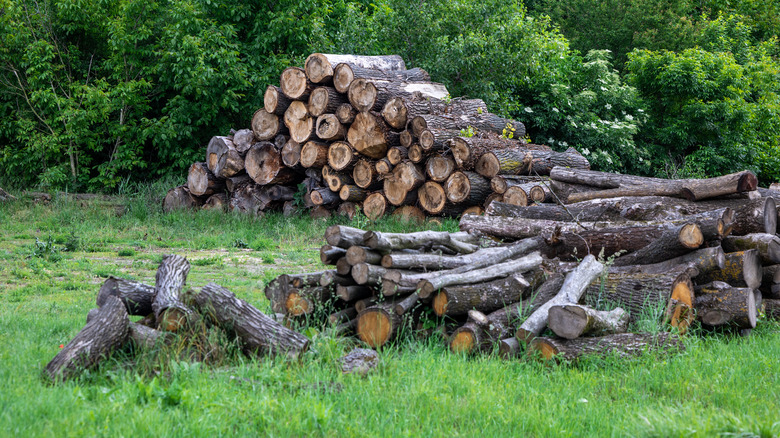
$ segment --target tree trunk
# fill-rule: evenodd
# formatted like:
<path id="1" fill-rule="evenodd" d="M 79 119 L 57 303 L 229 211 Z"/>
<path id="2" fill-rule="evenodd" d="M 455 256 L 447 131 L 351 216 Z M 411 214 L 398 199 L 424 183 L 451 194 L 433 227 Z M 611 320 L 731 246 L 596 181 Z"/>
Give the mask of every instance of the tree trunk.
<path id="1" fill-rule="evenodd" d="M 338 119 L 334 114 L 323 114 L 318 117 L 316 121 L 316 128 L 315 130 L 317 137 L 326 141 L 334 141 L 344 139 L 346 135 L 347 129 Z"/>
<path id="2" fill-rule="evenodd" d="M 97 296 L 96 303 L 98 307 L 104 306 L 109 297 L 116 297 L 120 299 L 125 306 L 128 314 L 131 315 L 146 316 L 153 313 L 152 304 L 155 295 L 154 287 L 130 280 L 117 278 L 110 276 L 102 285 Z"/>
<path id="3" fill-rule="evenodd" d="M 379 219 L 385 214 L 387 207 L 387 201 L 381 192 L 376 192 L 368 195 L 363 204 L 363 211 L 367 218 L 372 221 L 375 221 Z"/>
<path id="4" fill-rule="evenodd" d="M 227 209 L 228 201 L 227 195 L 224 193 L 217 193 L 208 197 L 201 208 L 206 209 L 219 209 L 223 211 Z"/>
<path id="5" fill-rule="evenodd" d="M 510 245 L 497 247 L 482 248 L 469 254 L 461 255 L 448 255 L 425 253 L 410 253 L 392 252 L 383 256 L 381 260 L 382 266 L 389 269 L 413 269 L 436 270 L 446 270 L 469 266 L 474 266 L 478 263 L 485 263 L 486 261 L 490 264 L 502 262 L 517 255 L 522 251 L 528 252 L 535 247 L 537 240 L 530 239 Z"/>
<path id="6" fill-rule="evenodd" d="M 373 291 L 370 287 L 359 285 L 349 285 L 351 286 L 338 285 L 336 289 L 336 293 L 339 298 L 345 302 L 351 302 L 356 300 L 373 296 Z"/>
<path id="7" fill-rule="evenodd" d="M 346 103 L 339 106 L 336 111 L 335 114 L 337 118 L 341 123 L 345 125 L 349 125 L 353 123 L 357 114 L 357 112 L 351 104 Z"/>
<path id="8" fill-rule="evenodd" d="M 430 81 L 430 77 L 426 71 L 419 68 L 407 69 L 390 69 L 371 67 L 353 64 L 349 62 L 336 65 L 333 78 L 334 86 L 340 93 L 347 93 L 352 83 L 357 79 L 381 80 L 407 82 Z"/>
<path id="9" fill-rule="evenodd" d="M 289 130 L 291 139 L 303 145 L 314 133 L 314 125 L 315 121 L 313 117 L 309 114 L 305 104 L 300 101 L 293 101 L 284 115 L 284 124 Z"/>
<path id="10" fill-rule="evenodd" d="M 332 191 L 328 188 L 318 188 L 311 191 L 311 199 L 313 203 L 317 206 L 321 206 L 334 204 L 340 202 L 340 199 L 338 193 Z"/>
<path id="11" fill-rule="evenodd" d="M 179 209 L 190 209 L 199 207 L 203 204 L 203 200 L 191 194 L 189 190 L 186 186 L 179 186 L 169 190 L 163 200 L 162 205 L 162 210 L 167 213 Z"/>
<path id="12" fill-rule="evenodd" d="M 426 298 L 438 290 L 444 287 L 453 285 L 470 284 L 487 281 L 498 278 L 503 277 L 516 272 L 517 274 L 528 271 L 538 266 L 542 263 L 542 257 L 537 251 L 519 259 L 507 261 L 496 265 L 480 269 L 473 270 L 462 273 L 453 273 L 445 271 L 438 275 L 432 276 L 420 281 L 417 286 L 420 293 L 421 298 Z"/>
<path id="13" fill-rule="evenodd" d="M 432 306 L 437 316 L 452 316 L 463 315 L 473 309 L 483 312 L 491 312 L 511 304 L 520 302 L 527 286 L 527 281 L 520 275 L 510 275 L 507 277 L 487 282 L 444 287 L 433 297 Z"/>
<path id="14" fill-rule="evenodd" d="M 719 281 L 715 281 L 695 288 L 695 306 L 697 317 L 702 323 L 710 326 L 733 325 L 744 329 L 756 328 L 757 308 L 753 289 L 733 287 L 726 283 Z"/>
<path id="15" fill-rule="evenodd" d="M 424 231 L 409 233 L 385 233 L 376 231 L 367 231 L 364 236 L 365 245 L 374 250 L 381 252 L 387 252 L 408 249 L 418 249 L 428 247 L 432 245 L 439 245 L 450 249 L 453 251 L 466 254 L 475 252 L 479 248 L 477 244 L 479 239 L 466 233 L 451 233 L 444 231 Z"/>
<path id="16" fill-rule="evenodd" d="M 242 129 L 237 131 L 233 134 L 232 139 L 233 143 L 239 154 L 244 155 L 255 142 L 254 134 L 251 129 Z"/>
<path id="17" fill-rule="evenodd" d="M 402 58 L 397 55 L 370 56 L 330 54 L 314 53 L 307 57 L 304 67 L 307 76 L 313 83 L 329 83 L 336 82 L 334 77 L 336 69 L 341 62 L 348 66 L 353 66 L 367 69 L 390 70 L 406 70 L 405 64 Z"/>
<path id="18" fill-rule="evenodd" d="M 462 203 L 469 206 L 476 205 L 481 205 L 491 192 L 489 181 L 484 178 L 475 172 L 463 171 L 458 171 L 452 173 L 444 185 L 445 192 L 449 201 L 456 203 Z"/>
<path id="19" fill-rule="evenodd" d="M 501 174 L 518 174 L 525 173 L 531 175 L 549 175 L 552 168 L 556 166 L 586 170 L 590 169 L 590 162 L 572 147 L 563 153 L 547 150 L 539 150 L 525 149 L 524 145 L 516 148 L 495 149 L 482 155 L 475 164 L 475 170 L 484 176 L 491 178 Z"/>
<path id="20" fill-rule="evenodd" d="M 759 233 L 755 233 L 742 236 L 729 236 L 725 237 L 721 244 L 725 252 L 735 252 L 753 249 L 757 249 L 763 265 L 774 265 L 780 263 L 780 238 L 773 234 Z"/>
<path id="21" fill-rule="evenodd" d="M 346 249 L 328 244 L 321 246 L 320 249 L 320 258 L 322 263 L 326 265 L 335 265 L 338 260 L 342 258 L 346 255 Z"/>
<path id="22" fill-rule="evenodd" d="M 365 200 L 368 194 L 367 191 L 361 188 L 354 185 L 343 185 L 339 192 L 339 196 L 342 201 L 349 202 L 361 202 Z"/>
<path id="23" fill-rule="evenodd" d="M 468 137 L 456 136 L 451 139 L 450 146 L 456 165 L 462 169 L 469 170 L 474 169 L 477 163 L 482 156 L 493 151 L 509 149 L 514 150 L 524 147 L 519 141 L 505 138 L 485 137 Z M 521 158 L 518 168 L 523 163 Z"/>
<path id="24" fill-rule="evenodd" d="M 354 166 L 352 173 L 353 180 L 357 186 L 364 189 L 368 189 L 371 187 L 376 185 L 378 181 L 378 176 L 373 163 L 371 161 L 364 159 L 360 159 Z"/>
<path id="25" fill-rule="evenodd" d="M 455 163 L 452 158 L 440 155 L 436 155 L 427 159 L 425 165 L 426 173 L 429 179 L 439 183 L 445 182 L 455 170 Z"/>
<path id="26" fill-rule="evenodd" d="M 626 332 L 629 321 L 628 313 L 619 306 L 611 311 L 599 311 L 589 306 L 573 304 L 551 306 L 548 313 L 548 327 L 558 336 L 568 339 L 574 339 L 586 334 L 594 336 L 600 336 Z"/>
<path id="27" fill-rule="evenodd" d="M 277 116 L 282 116 L 285 112 L 293 100 L 284 94 L 281 88 L 273 85 L 268 85 L 264 94 L 264 110 L 269 114 L 273 114 Z M 260 140 L 259 136 L 257 140 Z M 268 138 L 264 139 L 268 141 Z"/>
<path id="28" fill-rule="evenodd" d="M 700 272 L 696 279 L 699 284 L 709 283 L 713 281 L 722 281 L 734 287 L 747 287 L 753 289 L 759 288 L 761 284 L 762 274 L 762 267 L 759 252 L 754 249 L 749 250 L 729 253 L 725 253 L 725 266 L 721 269 L 717 269 L 707 270 Z"/>
<path id="29" fill-rule="evenodd" d="M 316 311 L 318 307 L 322 308 L 325 303 L 331 299 L 332 295 L 332 288 L 322 286 L 300 289 L 294 288 L 290 288 L 285 299 L 285 304 L 286 314 L 295 317 L 312 314 Z"/>
<path id="30" fill-rule="evenodd" d="M 191 312 L 181 301 L 180 295 L 190 268 L 189 262 L 183 257 L 176 255 L 165 255 L 157 271 L 155 285 L 155 295 L 152 305 L 157 323 L 157 329 L 165 331 L 177 331 L 184 322 L 185 316 Z"/>
<path id="31" fill-rule="evenodd" d="M 333 143 L 332 143 L 327 151 L 327 161 L 329 166 L 336 171 L 346 170 L 351 168 L 359 161 L 359 155 L 348 142 L 338 141 Z"/>
<path id="32" fill-rule="evenodd" d="M 268 142 L 261 142 L 254 145 L 247 154 L 244 163 L 247 173 L 258 185 L 283 184 L 294 184 L 300 181 L 302 177 L 297 173 L 284 165 L 280 154 L 272 143 Z"/>
<path id="33" fill-rule="evenodd" d="M 354 245 L 356 246 L 350 246 L 346 254 L 347 260 L 352 266 L 360 263 L 366 263 L 376 265 L 380 264 L 383 257 L 381 253 L 362 246 Z"/>
<path id="34" fill-rule="evenodd" d="M 293 140 L 288 140 L 284 145 L 281 151 L 281 156 L 283 164 L 286 166 L 294 169 L 300 167 L 301 153 L 301 145 Z"/>
<path id="35" fill-rule="evenodd" d="M 355 118 L 347 133 L 347 141 L 360 153 L 370 158 L 379 159 L 385 157 L 389 147 L 393 146 L 400 145 L 399 133 L 390 130 L 390 129 L 380 117 L 368 112 L 360 112 Z"/>
<path id="36" fill-rule="evenodd" d="M 305 168 L 315 167 L 316 168 L 321 168 L 327 164 L 328 164 L 328 155 L 329 147 L 327 144 L 314 141 L 307 141 L 301 149 L 300 156 L 300 164 Z"/>
<path id="37" fill-rule="evenodd" d="M 306 351 L 310 343 L 306 336 L 288 329 L 267 316 L 245 301 L 238 298 L 230 291 L 213 283 L 209 283 L 201 289 L 195 300 L 201 311 L 215 320 L 220 326 L 229 330 L 239 339 L 245 352 L 251 355 L 285 354 L 290 357 L 297 357 Z"/>
<path id="38" fill-rule="evenodd" d="M 328 270 L 323 272 L 319 280 L 319 285 L 323 287 L 335 286 L 340 285 L 356 285 L 351 277 L 337 275 L 336 270 Z"/>
<path id="39" fill-rule="evenodd" d="M 443 84 L 426 81 L 422 82 L 411 82 L 391 81 L 376 79 L 365 79 L 359 78 L 352 81 L 347 91 L 347 96 L 349 101 L 356 110 L 360 112 L 371 111 L 381 111 L 387 102 L 394 97 L 401 97 L 410 96 L 414 93 L 419 93 L 427 97 L 440 99 L 446 97 L 449 93 Z"/>
<path id="40" fill-rule="evenodd" d="M 484 102 L 480 99 L 454 99 L 448 102 L 439 99 L 425 98 L 414 96 L 407 97 L 394 97 L 388 100 L 382 110 L 382 115 L 389 125 L 396 129 L 402 129 L 406 127 L 408 121 L 419 115 L 426 114 L 439 114 L 470 115 L 482 113 L 487 113 L 487 108 Z"/>
<path id="41" fill-rule="evenodd" d="M 254 134 L 255 139 L 259 141 L 267 141 L 273 139 L 279 134 L 285 133 L 287 130 L 280 120 L 280 116 L 287 113 L 285 112 L 289 109 L 290 101 L 287 105 L 284 112 L 278 115 L 270 112 L 263 108 L 257 110 L 254 114 L 251 120 L 251 128 Z"/>
<path id="42" fill-rule="evenodd" d="M 364 239 L 365 231 L 361 229 L 340 225 L 332 225 L 327 228 L 325 232 L 325 238 L 328 244 L 347 249 L 353 246 L 362 246 L 364 243 Z"/>
<path id="43" fill-rule="evenodd" d="M 489 351 L 495 343 L 510 335 L 513 327 L 519 322 L 523 307 L 519 302 L 497 310 L 487 315 L 477 311 L 469 311 L 470 321 L 455 331 L 450 339 L 450 349 L 457 353 L 471 353 L 479 351 Z"/>
<path id="44" fill-rule="evenodd" d="M 235 147 L 232 141 L 229 137 L 216 136 L 211 139 L 207 148 L 207 165 L 214 175 L 221 178 L 227 178 L 235 175 L 244 170 L 244 160 Z"/>
<path id="45" fill-rule="evenodd" d="M 613 174 L 602 172 L 557 167 L 551 171 L 550 176 L 554 180 L 570 183 L 590 185 L 603 188 L 606 190 L 570 195 L 568 201 L 570 203 L 599 198 L 610 198 L 622 196 L 667 196 L 683 198 L 694 201 L 720 196 L 756 190 L 757 181 L 754 173 L 746 171 L 714 178 L 697 180 L 669 180 L 665 179 Z"/>
<path id="46" fill-rule="evenodd" d="M 401 300 L 396 302 L 394 309 L 395 313 L 400 316 L 405 314 L 408 312 L 421 301 L 418 292 L 413 292 Z"/>
<path id="47" fill-rule="evenodd" d="M 109 296 L 94 315 L 81 330 L 45 367 L 45 374 L 51 381 L 67 380 L 78 375 L 81 371 L 95 367 L 102 360 L 108 357 L 115 350 L 123 346 L 127 341 L 130 323 L 125 306 L 118 297 Z"/>
<path id="48" fill-rule="evenodd" d="M 192 164 L 188 172 L 187 186 L 190 192 L 191 193 L 196 196 L 206 196 L 225 190 L 225 184 L 224 179 L 217 178 L 208 168 L 205 162 L 197 162 Z"/>
<path id="49" fill-rule="evenodd" d="M 532 339 L 540 334 L 547 325 L 549 309 L 554 305 L 571 304 L 577 303 L 590 285 L 595 280 L 601 275 L 605 268 L 593 255 L 587 255 L 576 269 L 567 274 L 561 289 L 555 297 L 538 307 L 533 312 L 523 323 L 518 329 L 516 333 L 516 338 L 521 342 L 527 343 Z"/>
<path id="50" fill-rule="evenodd" d="M 501 134 L 508 128 L 514 131 L 513 138 L 522 138 L 526 135 L 525 127 L 522 123 L 503 118 L 491 113 L 483 112 L 482 114 L 460 115 L 419 115 L 410 120 L 412 132 L 419 137 L 423 130 L 433 128 L 442 129 L 457 130 L 466 129 L 470 127 L 479 131 L 491 132 Z"/>
<path id="51" fill-rule="evenodd" d="M 418 136 L 418 142 L 423 151 L 431 152 L 436 151 L 444 151 L 450 148 L 450 142 L 462 134 L 459 130 L 439 128 L 430 128 L 423 130 Z M 458 166 L 467 170 L 470 170 L 474 167 L 466 167 L 458 165 Z M 457 158 L 455 158 L 456 164 L 458 163 Z"/>
<path id="52" fill-rule="evenodd" d="M 694 223 L 687 223 L 682 225 L 674 226 L 668 229 L 652 242 L 644 247 L 625 255 L 619 256 L 615 261 L 615 266 L 623 266 L 639 264 L 651 264 L 661 262 L 690 252 L 698 248 L 704 243 L 705 239 L 699 226 Z"/>
<path id="53" fill-rule="evenodd" d="M 332 87 L 321 86 L 316 88 L 312 91 L 308 101 L 308 110 L 313 117 L 319 117 L 325 114 L 331 114 L 335 119 L 335 113 L 340 105 L 347 103 L 347 100 L 343 94 L 339 93 Z"/>
<path id="54" fill-rule="evenodd" d="M 568 340 L 552 338 L 537 338 L 530 343 L 529 348 L 530 353 L 540 354 L 543 358 L 549 360 L 554 359 L 564 361 L 575 361 L 585 356 L 593 355 L 605 357 L 614 354 L 623 357 L 638 356 L 648 351 L 675 352 L 684 351 L 684 345 L 678 336 L 669 333 L 662 332 L 655 334 L 645 334 L 625 333 L 609 335 L 601 337 L 587 337 Z"/>
<path id="55" fill-rule="evenodd" d="M 565 278 L 564 274 L 559 272 L 554 272 L 548 276 L 544 282 L 537 288 L 530 293 L 526 301 L 526 307 L 532 310 L 535 310 L 554 298 L 558 293 L 563 285 Z"/>

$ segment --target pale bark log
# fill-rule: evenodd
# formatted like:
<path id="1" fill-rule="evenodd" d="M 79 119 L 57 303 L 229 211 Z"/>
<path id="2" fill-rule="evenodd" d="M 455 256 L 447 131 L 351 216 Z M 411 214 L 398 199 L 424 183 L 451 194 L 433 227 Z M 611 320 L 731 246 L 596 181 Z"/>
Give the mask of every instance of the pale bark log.
<path id="1" fill-rule="evenodd" d="M 611 311 L 600 311 L 588 306 L 575 304 L 554 305 L 549 309 L 548 326 L 556 335 L 568 339 L 574 339 L 584 335 L 599 336 L 626 332 L 629 321 L 628 313 L 619 306 Z"/>
<path id="2" fill-rule="evenodd" d="M 645 334 L 625 333 L 596 337 L 587 337 L 568 340 L 552 338 L 536 338 L 529 346 L 529 352 L 539 354 L 545 359 L 549 360 L 553 359 L 567 361 L 575 361 L 585 356 L 600 356 L 617 355 L 621 357 L 627 357 L 638 356 L 646 352 L 655 351 L 667 353 L 684 351 L 685 347 L 679 337 L 669 333 L 661 332 L 656 334 Z"/>

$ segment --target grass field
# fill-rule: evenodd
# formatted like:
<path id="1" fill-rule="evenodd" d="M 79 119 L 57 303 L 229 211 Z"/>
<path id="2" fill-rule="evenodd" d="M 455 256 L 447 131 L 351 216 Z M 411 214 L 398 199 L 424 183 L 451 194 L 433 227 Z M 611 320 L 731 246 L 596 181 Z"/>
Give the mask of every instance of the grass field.
<path id="1" fill-rule="evenodd" d="M 187 284 L 195 288 L 214 280 L 263 310 L 269 306 L 261 290 L 266 282 L 282 273 L 322 269 L 317 253 L 328 222 L 269 215 L 261 219 L 211 212 L 159 212 L 160 185 L 140 188 L 117 199 L 118 208 L 101 201 L 75 201 L 59 195 L 47 206 L 21 200 L 0 205 L 0 436 L 206 436 L 620 436 L 780 436 L 780 324 L 762 319 L 750 337 L 697 334 L 686 339 L 687 352 L 672 356 L 645 355 L 636 360 L 590 359 L 575 365 L 551 365 L 528 359 L 506 361 L 490 356 L 468 357 L 452 354 L 439 341 L 406 339 L 380 352 L 381 366 L 366 378 L 341 374 L 338 358 L 359 342 L 310 329 L 313 346 L 300 362 L 291 363 L 278 359 L 249 360 L 228 351 L 218 367 L 161 358 L 141 369 L 129 369 L 120 353 L 108 364 L 71 382 L 51 386 L 40 377 L 44 365 L 81 329 L 101 283 L 110 274 L 152 283 L 163 253 L 185 255 L 193 263 Z M 359 220 L 351 225 L 402 232 L 415 227 L 386 221 L 371 225 Z M 456 230 L 455 221 L 446 221 L 434 229 Z"/>

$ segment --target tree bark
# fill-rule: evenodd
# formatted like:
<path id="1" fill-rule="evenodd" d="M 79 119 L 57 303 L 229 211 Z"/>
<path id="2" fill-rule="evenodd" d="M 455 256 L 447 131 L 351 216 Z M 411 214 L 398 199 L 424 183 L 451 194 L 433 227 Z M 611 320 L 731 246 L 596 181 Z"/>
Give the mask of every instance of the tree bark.
<path id="1" fill-rule="evenodd" d="M 191 312 L 181 301 L 180 295 L 190 268 L 189 262 L 183 257 L 176 255 L 165 255 L 157 271 L 155 285 L 155 295 L 152 305 L 157 323 L 157 329 L 165 331 L 177 331 L 184 322 L 185 317 Z"/>
<path id="2" fill-rule="evenodd" d="M 433 245 L 439 245 L 450 249 L 453 251 L 466 254 L 475 252 L 478 248 L 479 239 L 466 233 L 451 233 L 444 231 L 439 232 L 435 231 L 424 231 L 409 233 L 385 233 L 376 231 L 369 231 L 365 233 L 363 238 L 367 247 L 380 252 L 387 252 L 405 249 L 417 249 L 427 247 Z"/>
<path id="3" fill-rule="evenodd" d="M 619 306 L 611 311 L 599 311 L 589 306 L 573 304 L 551 306 L 548 313 L 548 327 L 557 335 L 566 339 L 574 339 L 587 334 L 594 336 L 601 336 L 626 332 L 629 321 L 628 313 Z"/>
<path id="4" fill-rule="evenodd" d="M 322 86 L 316 88 L 312 91 L 308 101 L 308 110 L 313 117 L 319 117 L 325 114 L 331 114 L 335 119 L 335 113 L 340 105 L 348 102 L 344 95 L 338 92 L 332 87 Z"/>
<path id="5" fill-rule="evenodd" d="M 690 252 L 698 248 L 704 243 L 705 239 L 700 227 L 695 223 L 686 223 L 686 224 L 670 227 L 651 243 L 639 249 L 628 254 L 619 256 L 614 262 L 615 266 L 623 266 L 639 264 L 651 264 L 661 262 Z"/>
<path id="6" fill-rule="evenodd" d="M 451 151 L 456 164 L 460 169 L 470 170 L 474 169 L 477 163 L 482 156 L 493 151 L 510 149 L 515 150 L 524 146 L 517 140 L 503 138 L 474 136 L 472 137 L 454 136 L 449 142 Z M 522 162 L 522 158 L 519 165 L 517 163 L 518 169 Z"/>
<path id="7" fill-rule="evenodd" d="M 463 315 L 473 309 L 483 312 L 491 312 L 511 304 L 520 302 L 527 287 L 527 281 L 520 275 L 510 275 L 507 277 L 498 279 L 493 281 L 444 287 L 433 297 L 432 306 L 437 316 L 452 316 Z"/>
<path id="8" fill-rule="evenodd" d="M 81 330 L 46 366 L 44 371 L 46 376 L 52 381 L 67 380 L 78 375 L 81 371 L 93 368 L 98 365 L 100 361 L 108 357 L 111 353 L 125 344 L 128 338 L 130 321 L 125 306 L 119 298 L 110 295 L 94 315 Z"/>
<path id="9" fill-rule="evenodd" d="M 715 281 L 695 288 L 695 306 L 697 317 L 702 323 L 711 326 L 732 325 L 744 329 L 756 328 L 757 308 L 753 289 L 733 287 L 726 283 L 719 281 Z"/>
<path id="10" fill-rule="evenodd" d="M 374 163 L 374 167 L 376 171 L 379 175 L 384 176 L 391 173 L 393 169 L 392 165 L 387 158 L 381 158 Z"/>
<path id="11" fill-rule="evenodd" d="M 336 65 L 333 78 L 334 86 L 340 93 L 347 93 L 352 83 L 357 79 L 379 80 L 407 82 L 430 81 L 430 77 L 426 71 L 419 68 L 407 69 L 388 69 L 372 67 L 367 67 L 346 62 Z"/>
<path id="12" fill-rule="evenodd" d="M 439 128 L 430 128 L 423 130 L 418 136 L 418 142 L 423 151 L 428 152 L 438 151 L 442 152 L 450 148 L 451 141 L 461 135 L 459 130 Z M 467 170 L 470 170 L 474 167 L 467 167 L 458 165 L 458 166 Z M 456 165 L 458 162 L 456 157 L 456 159 Z"/>
<path id="13" fill-rule="evenodd" d="M 519 322 L 523 307 L 519 302 L 497 310 L 486 316 L 478 311 L 469 311 L 470 321 L 455 331 L 450 339 L 450 349 L 457 353 L 472 353 L 480 351 L 489 351 L 495 343 L 510 335 L 513 327 Z"/>
<path id="14" fill-rule="evenodd" d="M 420 292 L 421 298 L 426 298 L 438 290 L 444 287 L 453 285 L 470 284 L 487 281 L 498 278 L 503 277 L 515 272 L 519 274 L 530 270 L 538 266 L 542 263 L 542 257 L 538 252 L 534 252 L 519 259 L 507 261 L 496 265 L 480 269 L 473 270 L 462 273 L 443 272 L 422 280 L 418 283 L 417 288 Z"/>
<path id="15" fill-rule="evenodd" d="M 570 304 L 577 303 L 591 283 L 601 275 L 605 268 L 603 264 L 597 261 L 593 255 L 587 255 L 582 261 L 579 266 L 572 271 L 567 275 L 561 288 L 554 298 L 536 308 L 533 312 L 523 323 L 518 329 L 515 336 L 522 343 L 527 343 L 532 339 L 540 334 L 547 325 L 549 310 L 554 305 Z"/>
<path id="16" fill-rule="evenodd" d="M 273 114 L 277 116 L 283 116 L 288 107 L 293 100 L 287 96 L 282 92 L 281 88 L 273 85 L 268 85 L 264 94 L 264 109 L 269 114 Z M 268 138 L 264 139 L 268 141 Z"/>
<path id="17" fill-rule="evenodd" d="M 367 285 L 374 286 L 380 284 L 383 276 L 386 272 L 386 269 L 380 266 L 368 264 L 369 263 L 360 263 L 353 266 L 351 274 L 353 278 L 358 285 Z"/>
<path id="18" fill-rule="evenodd" d="M 374 295 L 373 289 L 367 286 L 357 285 L 337 285 L 336 289 L 336 293 L 339 298 L 345 302 L 351 302 L 360 299 L 370 297 Z"/>
<path id="19" fill-rule="evenodd" d="M 341 62 L 348 66 L 353 66 L 366 69 L 389 70 L 406 70 L 405 64 L 402 58 L 397 55 L 371 56 L 326 54 L 318 53 L 313 53 L 307 57 L 304 67 L 307 76 L 313 83 L 331 83 L 336 82 L 334 76 L 336 69 Z"/>
<path id="20" fill-rule="evenodd" d="M 364 201 L 367 196 L 367 191 L 354 185 L 343 185 L 339 192 L 339 196 L 342 201 L 349 202 L 360 202 Z"/>
<path id="21" fill-rule="evenodd" d="M 327 244 L 320 247 L 320 258 L 322 263 L 326 265 L 335 265 L 337 261 L 345 256 L 347 251 L 346 249 L 328 244 Z"/>
<path id="22" fill-rule="evenodd" d="M 553 180 L 569 183 L 582 184 L 604 188 L 606 190 L 570 195 L 568 201 L 570 203 L 599 198 L 610 198 L 622 196 L 667 196 L 683 198 L 694 201 L 720 196 L 756 190 L 756 175 L 749 171 L 745 171 L 714 178 L 697 180 L 669 180 L 665 179 L 613 174 L 594 171 L 587 171 L 558 167 L 551 171 L 550 175 Z"/>
<path id="23" fill-rule="evenodd" d="M 484 102 L 480 99 L 456 99 L 446 102 L 440 99 L 426 98 L 414 95 L 409 97 L 394 97 L 388 100 L 382 110 L 382 115 L 390 126 L 396 129 L 402 129 L 406 127 L 408 121 L 419 115 L 428 114 L 472 115 L 481 113 L 487 113 L 487 108 Z"/>
<path id="24" fill-rule="evenodd" d="M 742 236 L 727 236 L 721 243 L 725 252 L 735 252 L 753 249 L 757 249 L 763 265 L 774 265 L 780 263 L 780 238 L 773 234 L 759 233 L 755 233 Z"/>
<path id="25" fill-rule="evenodd" d="M 232 141 L 229 137 L 216 136 L 211 139 L 207 148 L 207 165 L 214 175 L 220 178 L 226 178 L 234 176 L 244 169 L 244 160 L 235 147 Z"/>
<path id="26" fill-rule="evenodd" d="M 280 154 L 272 143 L 268 142 L 261 142 L 254 145 L 247 154 L 244 163 L 247 173 L 258 185 L 283 184 L 294 184 L 301 181 L 302 177 L 296 172 L 284 165 Z"/>
<path id="27" fill-rule="evenodd" d="M 331 205 L 340 202 L 340 199 L 338 193 L 332 191 L 328 188 L 318 188 L 311 191 L 311 199 L 313 203 L 317 206 Z"/>
<path id="28" fill-rule="evenodd" d="M 234 145 L 237 150 L 241 155 L 245 154 L 254 143 L 255 141 L 254 134 L 251 129 L 242 129 L 235 132 L 232 136 L 232 140 Z"/>
<path id="29" fill-rule="evenodd" d="M 458 171 L 452 173 L 444 185 L 445 192 L 449 201 L 456 203 L 462 203 L 469 206 L 476 205 L 481 205 L 491 192 L 489 181 L 484 178 L 475 172 L 463 171 Z"/>
<path id="30" fill-rule="evenodd" d="M 291 330 L 273 320 L 245 301 L 238 298 L 230 291 L 213 283 L 209 283 L 201 289 L 195 300 L 201 311 L 215 320 L 220 326 L 229 330 L 240 340 L 244 351 L 251 355 L 268 355 L 283 354 L 289 357 L 297 357 L 306 351 L 309 345 L 309 341 L 307 337 Z"/>
<path id="31" fill-rule="evenodd" d="M 768 319 L 780 320 L 780 299 L 763 299 L 763 305 L 765 314 Z"/>
<path id="32" fill-rule="evenodd" d="M 525 173 L 531 175 L 549 175 L 553 167 L 560 166 L 570 168 L 590 170 L 590 162 L 575 149 L 571 148 L 564 152 L 558 152 L 547 150 L 539 150 L 527 149 L 523 145 L 515 148 L 494 149 L 481 155 L 474 167 L 477 172 L 486 177 L 492 178 L 500 174 L 507 174 L 511 175 Z"/>
<path id="33" fill-rule="evenodd" d="M 381 253 L 362 246 L 355 245 L 349 247 L 346 254 L 347 260 L 352 266 L 360 263 L 365 263 L 377 265 L 382 261 L 382 255 Z"/>
<path id="34" fill-rule="evenodd" d="M 604 356 L 615 354 L 621 357 L 637 356 L 649 351 L 660 351 L 666 353 L 684 351 L 684 345 L 678 336 L 669 333 L 661 332 L 656 334 L 647 334 L 625 333 L 596 337 L 587 337 L 568 340 L 552 338 L 537 338 L 530 343 L 529 348 L 530 353 L 540 354 L 543 358 L 549 360 L 553 359 L 567 361 L 575 361 L 585 356 Z"/>
<path id="35" fill-rule="evenodd" d="M 387 102 L 394 97 L 404 97 L 411 96 L 415 93 L 419 93 L 424 96 L 439 99 L 446 97 L 449 93 L 444 85 L 428 81 L 416 82 L 409 82 L 375 79 L 367 79 L 359 78 L 353 80 L 349 86 L 347 93 L 348 100 L 356 110 L 360 112 L 371 111 L 381 111 Z"/>
<path id="36" fill-rule="evenodd" d="M 109 297 L 118 297 L 124 305 L 129 315 L 146 316 L 153 313 L 152 303 L 154 299 L 155 293 L 154 287 L 135 281 L 118 278 L 111 276 L 102 285 L 97 296 L 96 303 L 98 307 L 101 307 L 107 302 Z"/>
<path id="37" fill-rule="evenodd" d="M 729 253 L 725 253 L 725 266 L 721 269 L 704 270 L 696 277 L 697 283 L 702 284 L 714 281 L 722 281 L 734 287 L 747 287 L 753 289 L 759 288 L 761 284 L 762 274 L 762 267 L 759 252 L 754 249 L 749 250 Z"/>
<path id="38" fill-rule="evenodd" d="M 347 249 L 353 246 L 363 246 L 365 231 L 357 228 L 340 225 L 332 225 L 327 228 L 325 232 L 325 238 L 328 244 Z"/>
<path id="39" fill-rule="evenodd" d="M 491 113 L 483 112 L 482 114 L 460 115 L 420 115 L 413 118 L 410 122 L 413 133 L 418 136 L 426 129 L 434 128 L 456 130 L 466 129 L 470 127 L 480 131 L 496 133 L 500 135 L 508 128 L 514 131 L 513 138 L 522 138 L 526 135 L 525 127 L 522 123 L 503 118 Z"/>

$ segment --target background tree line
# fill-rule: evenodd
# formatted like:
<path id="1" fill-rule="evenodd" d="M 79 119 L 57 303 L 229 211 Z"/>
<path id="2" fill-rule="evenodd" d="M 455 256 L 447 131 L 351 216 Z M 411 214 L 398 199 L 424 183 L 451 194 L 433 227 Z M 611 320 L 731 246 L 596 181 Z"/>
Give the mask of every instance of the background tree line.
<path id="1" fill-rule="evenodd" d="M 259 2 L 225 0 L 0 0 L 0 179 L 7 185 L 98 191 L 112 191 L 124 182 L 157 178 L 170 174 L 183 175 L 188 164 L 199 159 L 209 137 L 247 126 L 253 111 L 261 106 L 264 89 L 289 65 L 301 65 L 309 52 L 377 54 L 398 53 L 410 66 L 427 69 L 435 81 L 445 83 L 453 95 L 483 98 L 494 112 L 525 122 L 531 140 L 562 150 L 572 145 L 588 157 L 597 169 L 650 175 L 705 176 L 752 168 L 764 183 L 780 179 L 780 66 L 777 37 L 780 26 L 780 6 L 772 0 L 579 0 L 477 1 L 326 0 Z"/>

